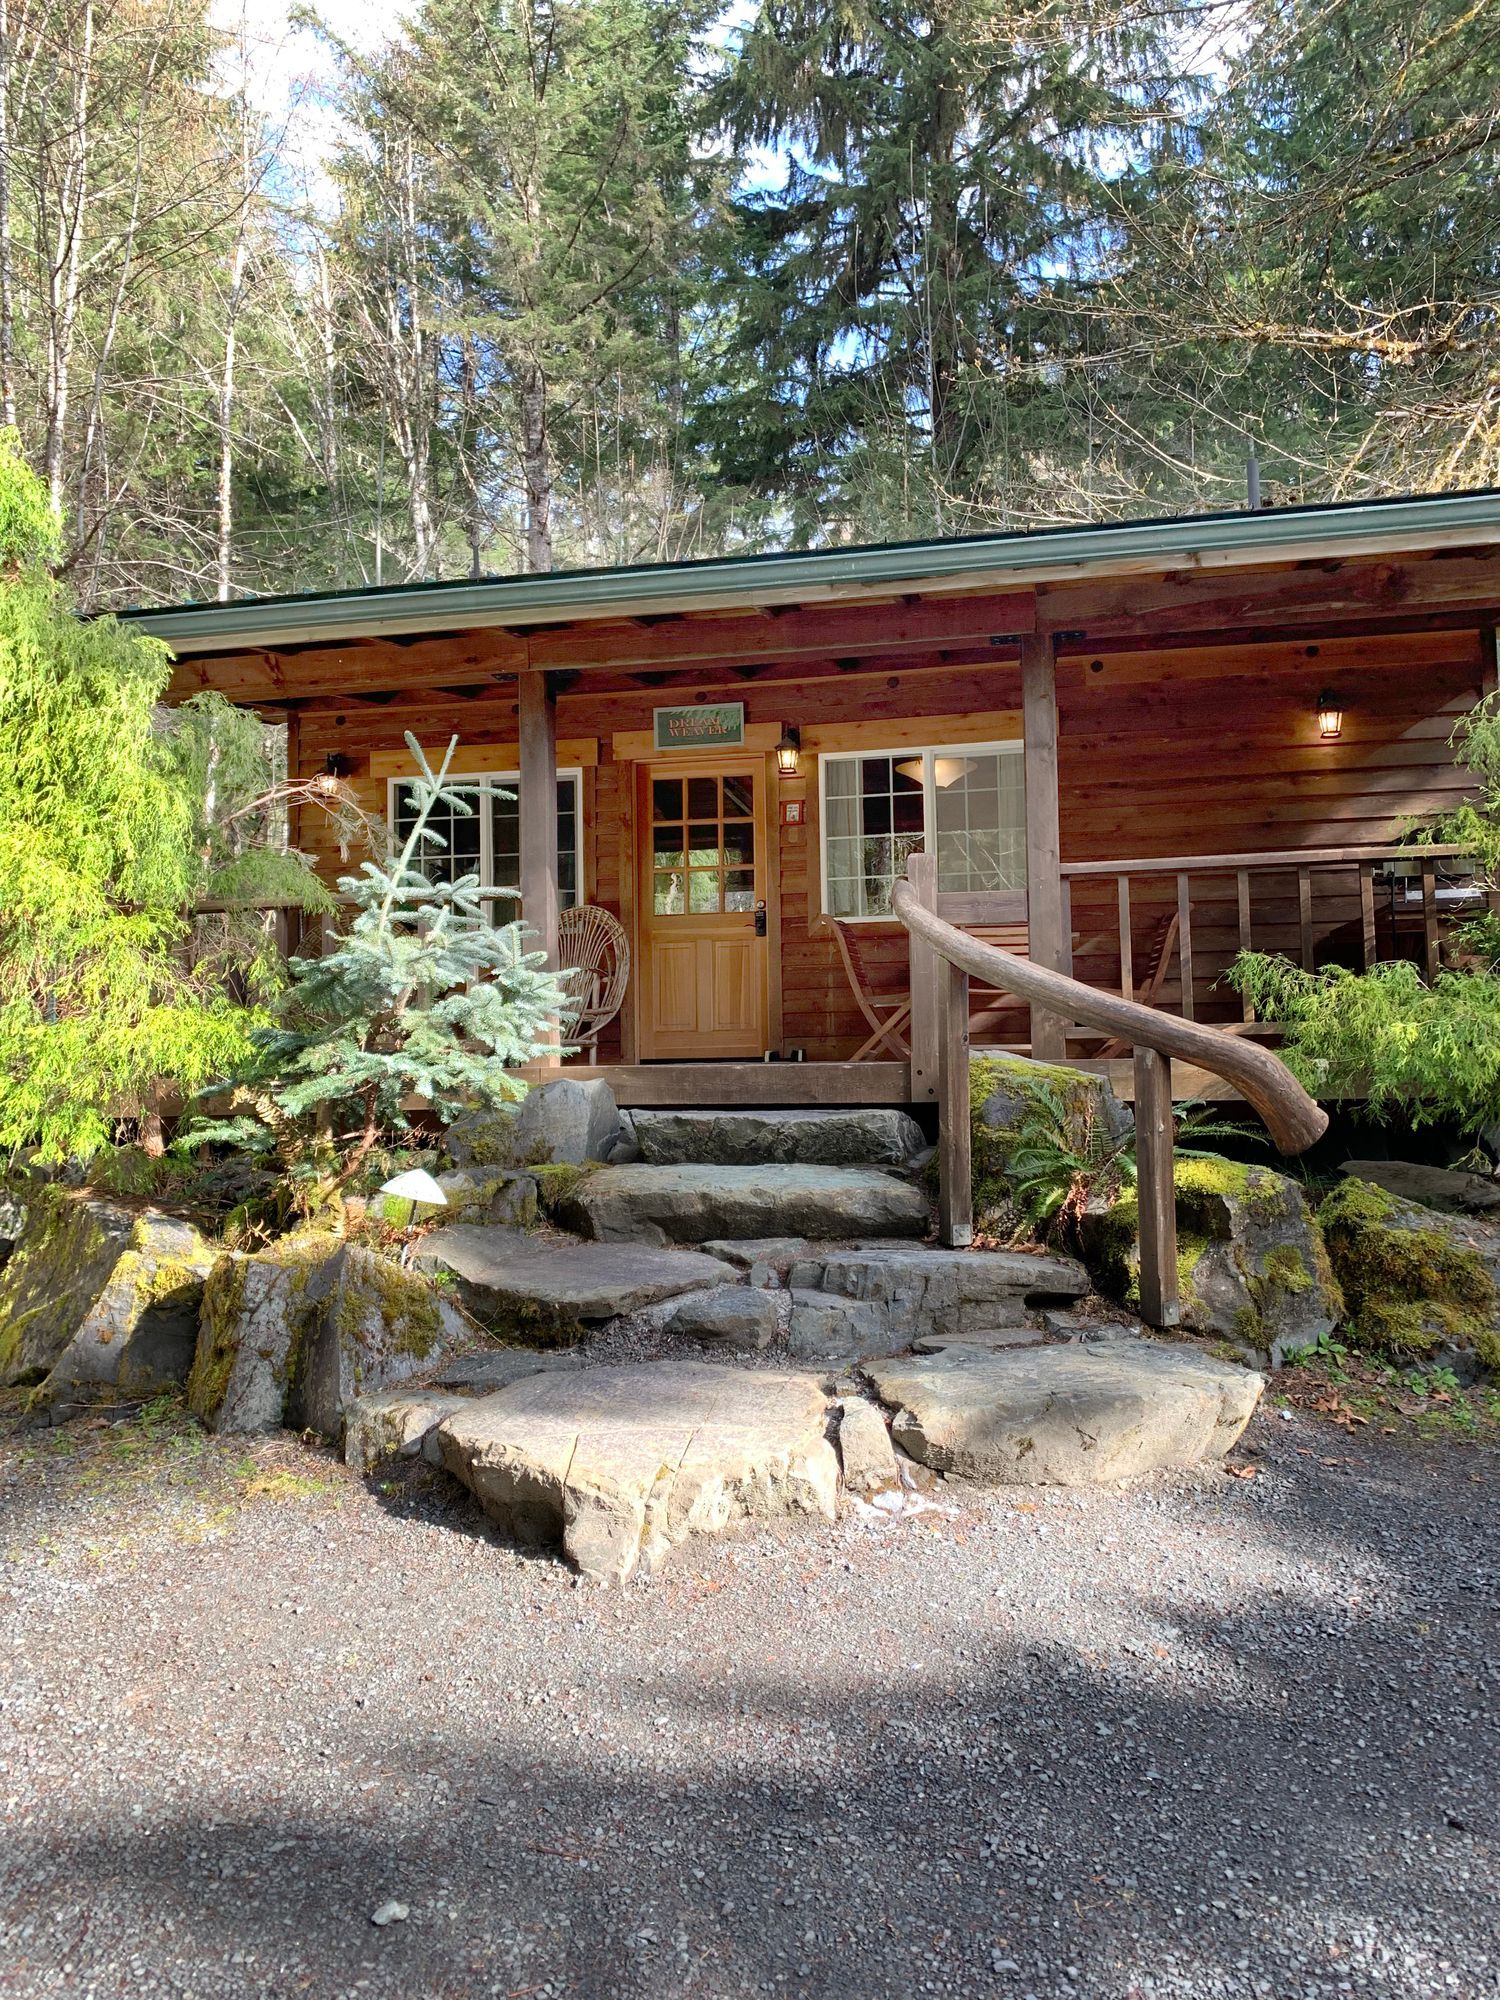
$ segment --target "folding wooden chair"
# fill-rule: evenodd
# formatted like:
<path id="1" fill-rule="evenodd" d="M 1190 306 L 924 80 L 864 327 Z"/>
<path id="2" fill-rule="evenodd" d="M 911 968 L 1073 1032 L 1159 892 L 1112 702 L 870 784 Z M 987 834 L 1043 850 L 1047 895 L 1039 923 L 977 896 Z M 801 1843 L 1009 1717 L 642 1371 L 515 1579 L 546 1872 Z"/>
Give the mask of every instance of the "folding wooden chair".
<path id="1" fill-rule="evenodd" d="M 911 1052 L 906 1033 L 912 1012 L 910 992 L 878 993 L 857 927 L 837 919 L 830 919 L 850 988 L 864 1018 L 874 1031 L 849 1061 L 850 1065 L 876 1058 L 876 1051 L 884 1050 L 889 1058 L 907 1062 Z"/>

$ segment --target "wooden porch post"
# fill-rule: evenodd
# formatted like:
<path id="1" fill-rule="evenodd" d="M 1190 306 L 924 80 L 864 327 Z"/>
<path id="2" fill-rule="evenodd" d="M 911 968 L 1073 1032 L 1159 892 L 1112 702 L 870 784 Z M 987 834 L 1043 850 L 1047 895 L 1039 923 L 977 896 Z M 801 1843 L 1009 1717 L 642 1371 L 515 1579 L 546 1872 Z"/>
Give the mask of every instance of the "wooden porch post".
<path id="1" fill-rule="evenodd" d="M 556 703 L 544 672 L 527 669 L 519 673 L 519 802 L 520 890 L 524 920 L 534 939 L 532 948 L 544 951 L 550 968 L 558 964 L 559 873 L 557 831 Z"/>
<path id="2" fill-rule="evenodd" d="M 913 1102 L 931 1102 L 938 1098 L 942 966 L 937 953 L 918 935 L 909 932 L 911 1017 L 910 1026 L 910 1094 Z M 935 856 L 921 850 L 908 856 L 907 877 L 920 904 L 935 914 L 937 905 L 937 866 Z"/>
<path id="3" fill-rule="evenodd" d="M 1134 1051 L 1135 1115 L 1137 1143 L 1139 1242 L 1139 1296 L 1142 1319 L 1160 1329 L 1178 1325 L 1180 1312 L 1173 1160 L 1174 1129 L 1170 1060 L 1159 1052 L 1139 1046 Z"/>
<path id="4" fill-rule="evenodd" d="M 1025 788 L 1029 957 L 1046 969 L 1067 973 L 1071 971 L 1071 947 L 1060 866 L 1060 804 L 1054 639 L 1049 631 L 1023 636 L 1021 643 Z M 1061 1017 L 1033 1007 L 1031 1014 L 1032 1054 L 1046 1060 L 1060 1060 L 1066 1053 L 1065 1024 Z"/>

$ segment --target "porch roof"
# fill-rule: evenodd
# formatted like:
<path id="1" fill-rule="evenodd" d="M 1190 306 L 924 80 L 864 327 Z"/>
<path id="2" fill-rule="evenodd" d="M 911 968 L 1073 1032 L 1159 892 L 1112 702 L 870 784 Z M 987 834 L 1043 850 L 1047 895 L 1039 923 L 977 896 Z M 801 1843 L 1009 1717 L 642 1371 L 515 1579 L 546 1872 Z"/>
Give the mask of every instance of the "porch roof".
<path id="1" fill-rule="evenodd" d="M 781 605 L 838 605 L 882 594 L 951 595 L 965 591 L 1019 592 L 1076 579 L 1200 572 L 1500 545 L 1500 490 L 1218 513 L 813 551 L 423 583 L 136 609 L 121 614 L 167 641 L 180 656 L 377 637 L 396 638 L 494 627 L 520 627 Z"/>

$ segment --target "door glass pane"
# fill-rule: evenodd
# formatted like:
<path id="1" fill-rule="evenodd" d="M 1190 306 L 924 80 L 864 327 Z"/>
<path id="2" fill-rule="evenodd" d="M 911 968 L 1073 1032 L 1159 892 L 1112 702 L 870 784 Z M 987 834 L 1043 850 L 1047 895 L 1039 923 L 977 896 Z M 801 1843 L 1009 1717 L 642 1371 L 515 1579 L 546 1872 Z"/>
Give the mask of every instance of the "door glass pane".
<path id="1" fill-rule="evenodd" d="M 681 827 L 660 827 L 655 830 L 653 840 L 653 851 L 654 865 L 658 868 L 679 868 L 683 866 Z"/>
<path id="2" fill-rule="evenodd" d="M 726 911 L 737 912 L 752 912 L 755 906 L 755 878 L 753 869 L 730 870 L 726 875 L 724 903 Z"/>
<path id="3" fill-rule="evenodd" d="M 656 821 L 679 819 L 683 818 L 683 788 L 681 779 L 653 780 L 653 816 Z"/>
<path id="4" fill-rule="evenodd" d="M 746 775 L 726 777 L 723 781 L 723 811 L 726 818 L 753 816 L 753 780 Z"/>
<path id="5" fill-rule="evenodd" d="M 695 824 L 690 827 L 688 843 L 690 854 L 691 866 L 715 866 L 720 858 L 719 829 L 716 823 Z"/>
<path id="6" fill-rule="evenodd" d="M 653 879 L 653 910 L 658 915 L 681 914 L 683 909 L 683 877 L 681 873 L 656 872 Z"/>
<path id="7" fill-rule="evenodd" d="M 728 866 L 752 866 L 755 859 L 755 829 L 752 821 L 725 824 L 723 839 L 725 861 Z"/>
<path id="8" fill-rule="evenodd" d="M 689 876 L 689 910 L 695 913 L 717 912 L 720 907 L 719 872 L 715 869 L 693 871 Z"/>
<path id="9" fill-rule="evenodd" d="M 696 817 L 718 816 L 720 808 L 719 801 L 719 780 L 714 777 L 690 778 L 687 783 L 688 803 L 688 815 Z"/>

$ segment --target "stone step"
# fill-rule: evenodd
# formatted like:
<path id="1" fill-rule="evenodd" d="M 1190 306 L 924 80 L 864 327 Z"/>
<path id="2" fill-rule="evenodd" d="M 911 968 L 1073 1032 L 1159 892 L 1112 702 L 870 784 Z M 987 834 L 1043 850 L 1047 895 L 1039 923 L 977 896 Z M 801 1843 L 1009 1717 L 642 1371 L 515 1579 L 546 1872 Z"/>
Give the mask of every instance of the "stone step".
<path id="1" fill-rule="evenodd" d="M 1224 1456 L 1245 1428 L 1265 1384 L 1262 1375 L 1215 1359 L 1186 1344 L 1117 1339 L 1100 1344 L 1044 1346 L 990 1352 L 976 1346 L 952 1346 L 932 1356 L 873 1361 L 862 1371 L 881 1402 L 894 1412 L 891 1437 L 901 1450 L 931 1468 L 995 1485 L 1102 1484 L 1143 1472 L 1184 1468 Z"/>
<path id="2" fill-rule="evenodd" d="M 687 1293 L 735 1282 L 735 1271 L 720 1259 L 697 1253 L 663 1249 L 626 1241 L 562 1243 L 497 1226 L 455 1225 L 426 1236 L 414 1254 L 412 1263 L 429 1274 L 453 1278 L 466 1309 L 489 1329 L 520 1341 L 564 1343 L 578 1338 L 588 1324 L 634 1312 Z"/>
<path id="3" fill-rule="evenodd" d="M 696 1164 L 657 1166 L 643 1164 L 609 1167 L 585 1176 L 559 1209 L 562 1225 L 599 1242 L 699 1243 L 715 1239 L 796 1236 L 819 1241 L 838 1241 L 870 1236 L 918 1238 L 926 1234 L 930 1219 L 926 1196 L 908 1181 L 875 1169 L 792 1164 L 751 1166 Z"/>
<path id="4" fill-rule="evenodd" d="M 1074 1259 L 1056 1255 L 943 1249 L 906 1244 L 875 1243 L 819 1252 L 812 1250 L 792 1264 L 787 1277 L 793 1298 L 789 1340 L 792 1352 L 804 1358 L 839 1360 L 901 1353 L 923 1338 L 972 1339 L 1024 1328 L 1027 1308 L 1048 1300 L 1082 1297 L 1089 1289 L 1088 1273 Z"/>
<path id="5" fill-rule="evenodd" d="M 631 1114 L 642 1162 L 651 1165 L 713 1164 L 726 1165 L 792 1164 L 846 1166 L 904 1166 L 927 1151 L 927 1139 L 912 1116 L 895 1108 L 841 1109 L 731 1109 L 640 1109 Z"/>
<path id="6" fill-rule="evenodd" d="M 683 1362 L 663 1362 L 533 1375 L 447 1415 L 431 1435 L 444 1467 L 470 1489 L 488 1514 L 519 1542 L 558 1545 L 584 1576 L 623 1583 L 638 1567 L 653 1569 L 672 1546 L 693 1533 L 721 1531 L 744 1519 L 789 1514 L 835 1517 L 840 1466 L 829 1438 L 829 1398 L 818 1383 L 806 1376 Z"/>

